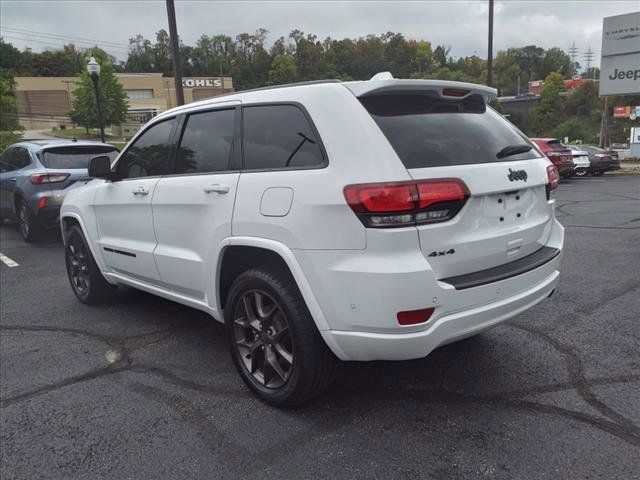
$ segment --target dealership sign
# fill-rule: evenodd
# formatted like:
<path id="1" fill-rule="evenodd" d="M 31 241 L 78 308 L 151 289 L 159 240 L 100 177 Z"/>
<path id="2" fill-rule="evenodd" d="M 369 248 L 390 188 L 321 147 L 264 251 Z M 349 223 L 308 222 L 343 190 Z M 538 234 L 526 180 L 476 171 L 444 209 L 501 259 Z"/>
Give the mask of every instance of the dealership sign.
<path id="1" fill-rule="evenodd" d="M 218 78 L 196 79 L 190 78 L 186 78 L 182 80 L 183 88 L 195 88 L 193 87 L 201 88 L 199 87 L 206 88 L 206 87 L 213 88 L 222 88 L 222 79 Z"/>
<path id="2" fill-rule="evenodd" d="M 640 12 L 604 18 L 603 23 L 603 30 L 602 51 L 599 92 L 601 96 L 636 94 L 640 94 Z"/>

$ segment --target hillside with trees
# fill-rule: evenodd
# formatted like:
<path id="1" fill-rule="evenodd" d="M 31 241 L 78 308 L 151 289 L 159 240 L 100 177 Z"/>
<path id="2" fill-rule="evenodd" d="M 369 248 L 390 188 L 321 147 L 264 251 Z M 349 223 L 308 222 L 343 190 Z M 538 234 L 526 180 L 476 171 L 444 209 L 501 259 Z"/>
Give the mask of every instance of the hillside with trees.
<path id="1" fill-rule="evenodd" d="M 296 29 L 286 37 L 269 40 L 269 32 L 263 28 L 251 33 L 242 33 L 233 38 L 226 35 L 202 35 L 192 46 L 180 42 L 180 53 L 184 76 L 201 76 L 224 75 L 232 76 L 235 88 L 239 90 L 292 82 L 335 78 L 343 80 L 364 80 L 381 71 L 390 71 L 396 78 L 413 78 L 454 80 L 485 84 L 487 79 L 487 61 L 476 55 L 453 58 L 450 45 L 434 45 L 426 40 L 407 39 L 400 33 L 389 32 L 357 38 L 334 39 L 329 37 L 323 39 Z M 533 45 L 498 51 L 494 61 L 493 83 L 502 95 L 513 95 L 526 91 L 528 81 L 549 78 L 545 91 L 529 122 L 525 125 L 516 115 L 509 118 L 529 134 L 563 136 L 596 142 L 602 106 L 594 83 L 587 83 L 571 93 L 562 92 L 561 82 L 582 70 L 561 48 L 544 49 Z M 166 76 L 173 76 L 169 35 L 165 30 L 159 30 L 153 40 L 137 35 L 130 39 L 127 60 L 118 62 L 99 48 L 77 49 L 72 43 L 60 49 L 38 53 L 17 50 L 9 43 L 0 40 L 0 77 L 9 83 L 2 89 L 10 95 L 13 75 L 40 76 L 78 76 L 83 73 L 88 55 L 100 57 L 102 64 L 112 64 L 114 72 L 159 72 Z M 611 141 L 625 141 L 629 121 L 615 120 L 612 125 Z M 640 97 L 610 99 L 610 104 L 640 105 Z M 590 69 L 588 78 L 598 78 L 599 71 Z"/>

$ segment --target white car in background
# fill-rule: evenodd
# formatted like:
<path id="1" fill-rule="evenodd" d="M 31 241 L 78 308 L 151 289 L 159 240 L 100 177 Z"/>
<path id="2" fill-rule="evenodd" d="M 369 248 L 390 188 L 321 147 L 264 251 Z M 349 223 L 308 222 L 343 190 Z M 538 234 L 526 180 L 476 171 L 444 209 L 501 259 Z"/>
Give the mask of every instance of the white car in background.
<path id="1" fill-rule="evenodd" d="M 329 385 L 338 359 L 355 361 L 404 360 L 425 357 L 438 346 L 475 335 L 533 307 L 551 295 L 557 285 L 565 230 L 555 217 L 554 191 L 560 180 L 555 166 L 517 129 L 486 104 L 496 96 L 495 89 L 475 84 L 430 80 L 401 80 L 382 74 L 369 81 L 324 81 L 239 92 L 178 107 L 156 116 L 137 134 L 113 163 L 107 156 L 92 158 L 88 172 L 95 179 L 66 195 L 61 214 L 67 269 L 73 291 L 81 302 L 91 304 L 111 298 L 118 284 L 132 286 L 206 312 L 224 324 L 233 361 L 246 385 L 263 400 L 278 406 L 296 405 L 318 394 Z"/>
<path id="2" fill-rule="evenodd" d="M 589 159 L 589 153 L 580 148 L 580 145 L 564 145 L 564 147 L 570 149 L 572 153 L 572 158 L 574 165 L 574 172 L 575 176 L 582 177 L 586 176 L 588 174 L 591 163 Z"/>

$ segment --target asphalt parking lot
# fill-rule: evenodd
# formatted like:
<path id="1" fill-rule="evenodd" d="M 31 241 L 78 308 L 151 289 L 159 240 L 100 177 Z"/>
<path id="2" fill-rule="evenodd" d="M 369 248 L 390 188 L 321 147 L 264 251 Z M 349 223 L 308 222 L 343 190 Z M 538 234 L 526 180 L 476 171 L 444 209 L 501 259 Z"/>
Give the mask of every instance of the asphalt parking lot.
<path id="1" fill-rule="evenodd" d="M 114 305 L 90 308 L 77 302 L 66 279 L 62 243 L 54 237 L 36 245 L 24 245 L 15 226 L 0 226 L 0 251 L 20 265 L 10 268 L 1 263 L 0 378 L 0 475 L 1 479 L 70 478 L 151 479 L 162 478 L 343 478 L 640 479 L 640 176 L 607 176 L 567 181 L 557 190 L 558 216 L 567 229 L 561 281 L 554 297 L 503 325 L 474 338 L 441 348 L 423 360 L 393 363 L 343 364 L 331 391 L 310 405 L 294 410 L 276 410 L 256 400 L 242 384 L 227 353 L 222 326 L 198 311 L 134 290 L 121 290 Z"/>

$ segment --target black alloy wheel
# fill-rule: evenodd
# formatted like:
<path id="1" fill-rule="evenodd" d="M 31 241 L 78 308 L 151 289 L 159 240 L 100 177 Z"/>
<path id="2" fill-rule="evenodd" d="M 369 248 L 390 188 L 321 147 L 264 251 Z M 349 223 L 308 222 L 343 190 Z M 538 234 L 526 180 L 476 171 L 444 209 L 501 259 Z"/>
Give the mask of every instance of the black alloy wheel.
<path id="1" fill-rule="evenodd" d="M 331 384 L 337 365 L 336 359 L 323 340 L 292 275 L 280 266 L 260 266 L 243 272 L 235 279 L 228 292 L 224 308 L 227 338 L 233 362 L 246 386 L 262 400 L 277 407 L 290 407 L 299 405 L 322 393 Z"/>
<path id="2" fill-rule="evenodd" d="M 77 225 L 72 225 L 66 235 L 65 248 L 65 261 L 69 280 L 76 297 L 83 303 L 91 305 L 101 303 L 106 303 L 112 300 L 117 287 L 109 283 L 104 277 L 94 259 L 81 228 Z"/>
<path id="3" fill-rule="evenodd" d="M 85 297 L 89 291 L 91 283 L 90 272 L 89 252 L 82 238 L 78 235 L 71 235 L 68 239 L 67 252 L 67 265 L 69 278 L 73 289 L 77 296 L 81 297 Z"/>
<path id="4" fill-rule="evenodd" d="M 264 387 L 270 389 L 275 389 L 283 387 L 290 377 L 294 363 L 293 343 L 288 322 L 282 309 L 279 305 L 267 292 L 255 289 L 242 294 L 241 302 L 237 302 L 234 314 L 234 331 L 237 353 L 244 366 L 254 379 Z"/>

